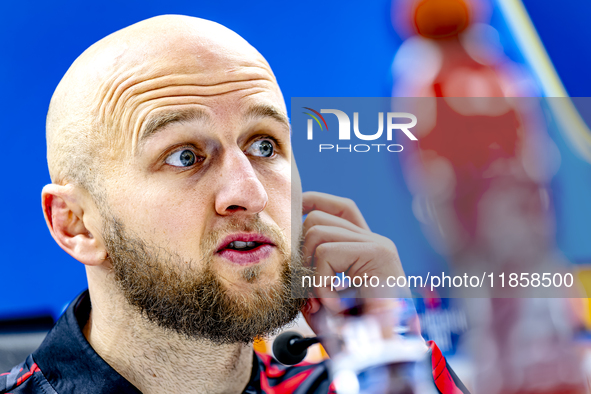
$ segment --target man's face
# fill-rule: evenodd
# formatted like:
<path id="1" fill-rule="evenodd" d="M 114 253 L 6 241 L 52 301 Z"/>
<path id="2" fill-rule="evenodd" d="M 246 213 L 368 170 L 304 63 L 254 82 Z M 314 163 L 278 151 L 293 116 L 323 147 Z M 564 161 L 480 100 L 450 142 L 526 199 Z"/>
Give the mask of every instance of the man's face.
<path id="1" fill-rule="evenodd" d="M 102 210 L 105 222 L 104 237 L 117 279 L 129 301 L 158 323 L 189 335 L 204 336 L 219 342 L 246 341 L 275 329 L 292 319 L 302 305 L 302 300 L 290 300 L 291 251 L 300 252 L 291 245 L 292 187 L 290 132 L 283 99 L 271 71 L 261 56 L 220 47 L 218 42 L 194 44 L 184 42 L 171 54 L 152 56 L 147 66 L 133 68 L 130 78 L 115 78 L 111 85 L 105 84 L 101 91 L 101 107 L 108 108 L 109 123 L 120 129 L 122 138 L 103 175 L 106 200 Z M 208 331 L 217 324 L 221 328 L 246 331 L 239 337 L 228 338 Z M 186 328 L 204 318 L 203 311 L 211 317 L 208 327 Z M 264 318 L 270 316 L 267 323 L 246 333 L 248 324 Z M 169 322 L 171 313 L 179 315 L 182 322 Z M 224 325 L 226 320 L 240 321 L 241 326 Z M 294 212 L 301 211 L 301 204 L 296 197 Z M 197 314 L 190 320 L 191 305 Z M 299 178 L 294 193 L 299 196 Z"/>

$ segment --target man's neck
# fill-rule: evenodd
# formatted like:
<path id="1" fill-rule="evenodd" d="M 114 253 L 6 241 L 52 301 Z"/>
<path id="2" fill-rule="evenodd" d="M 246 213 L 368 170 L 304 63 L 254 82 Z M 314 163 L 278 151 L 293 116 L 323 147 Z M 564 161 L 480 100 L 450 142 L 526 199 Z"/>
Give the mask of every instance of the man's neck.
<path id="1" fill-rule="evenodd" d="M 240 344 L 224 345 L 215 345 L 209 341 L 188 339 L 178 334 L 165 330 L 144 318 L 128 304 L 122 295 L 114 289 L 106 293 L 102 287 L 99 292 L 89 286 L 92 308 L 88 322 L 83 330 L 85 337 L 96 352 L 115 370 L 145 394 L 169 392 L 180 393 L 206 392 L 211 393 L 241 393 L 245 388 L 251 375 L 253 355 L 252 347 Z"/>

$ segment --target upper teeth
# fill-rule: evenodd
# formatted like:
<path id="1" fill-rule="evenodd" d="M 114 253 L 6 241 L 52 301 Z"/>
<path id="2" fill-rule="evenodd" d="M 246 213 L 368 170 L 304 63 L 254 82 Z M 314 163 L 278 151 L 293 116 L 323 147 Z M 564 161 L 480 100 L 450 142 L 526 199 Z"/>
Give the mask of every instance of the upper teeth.
<path id="1" fill-rule="evenodd" d="M 233 241 L 228 246 L 229 248 L 233 248 L 237 249 L 249 247 L 255 247 L 257 243 L 253 242 Z"/>

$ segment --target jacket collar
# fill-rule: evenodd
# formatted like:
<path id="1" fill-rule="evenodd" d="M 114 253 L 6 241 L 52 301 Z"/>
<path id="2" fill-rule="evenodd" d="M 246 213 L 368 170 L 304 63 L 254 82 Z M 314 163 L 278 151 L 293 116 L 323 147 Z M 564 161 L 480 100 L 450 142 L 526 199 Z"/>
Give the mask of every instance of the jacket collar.
<path id="1" fill-rule="evenodd" d="M 82 330 L 89 318 L 92 303 L 87 289 L 71 303 L 40 346 L 32 355 L 33 359 L 37 364 L 45 377 L 58 393 L 64 393 L 75 392 L 81 394 L 106 394 L 118 393 L 141 394 L 141 392 L 103 360 L 94 350 L 83 335 Z M 251 378 L 244 393 L 253 394 L 260 391 L 259 373 L 260 369 L 258 356 L 253 351 L 254 357 Z"/>

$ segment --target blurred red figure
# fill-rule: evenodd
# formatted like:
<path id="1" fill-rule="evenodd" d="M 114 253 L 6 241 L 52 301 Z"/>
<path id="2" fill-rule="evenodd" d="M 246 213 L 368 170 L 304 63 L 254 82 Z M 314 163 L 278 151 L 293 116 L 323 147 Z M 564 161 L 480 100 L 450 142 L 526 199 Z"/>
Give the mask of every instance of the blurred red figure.
<path id="1" fill-rule="evenodd" d="M 458 274 L 474 272 L 516 273 L 527 272 L 559 272 L 555 254 L 553 216 L 547 184 L 559 165 L 559 153 L 545 132 L 546 127 L 539 100 L 540 92 L 527 70 L 505 58 L 496 29 L 485 23 L 491 10 L 490 4 L 480 0 L 410 0 L 393 3 L 393 26 L 406 38 L 393 62 L 394 97 L 422 97 L 415 100 L 395 99 L 397 108 L 403 105 L 418 117 L 417 132 L 418 146 L 402 160 L 407 182 L 414 196 L 413 209 L 434 247 L 447 257 Z M 470 344 L 474 362 L 474 385 L 478 393 L 584 393 L 581 358 L 572 341 L 574 322 L 565 299 L 533 299 L 536 293 L 527 288 L 517 288 L 511 293 L 497 287 L 489 290 L 489 298 L 466 300 L 466 306 L 472 326 L 471 335 L 475 340 Z"/>

